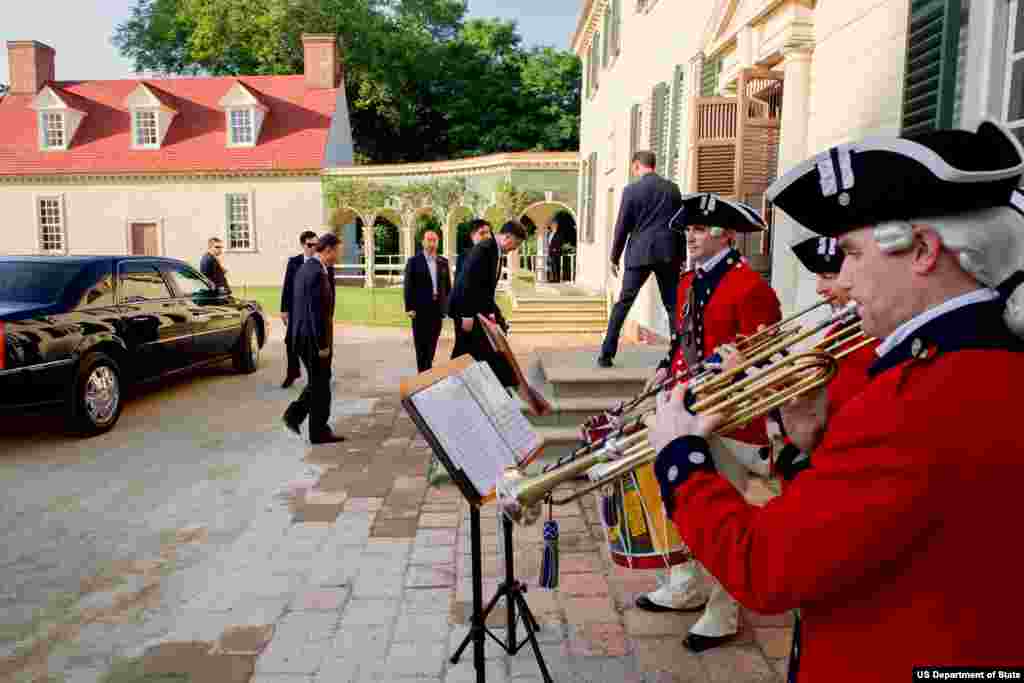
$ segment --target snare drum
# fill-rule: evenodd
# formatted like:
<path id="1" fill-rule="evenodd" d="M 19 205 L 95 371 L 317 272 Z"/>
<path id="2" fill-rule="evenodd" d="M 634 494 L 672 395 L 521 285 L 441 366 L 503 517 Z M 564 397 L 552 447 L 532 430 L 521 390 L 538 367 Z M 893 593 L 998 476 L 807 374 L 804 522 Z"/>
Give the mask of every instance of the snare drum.
<path id="1" fill-rule="evenodd" d="M 600 515 L 612 559 L 617 565 L 635 569 L 661 569 L 684 562 L 690 557 L 672 522 L 668 519 L 653 466 L 647 463 L 609 485 L 609 491 L 599 496 Z M 592 476 L 600 475 L 597 467 Z"/>

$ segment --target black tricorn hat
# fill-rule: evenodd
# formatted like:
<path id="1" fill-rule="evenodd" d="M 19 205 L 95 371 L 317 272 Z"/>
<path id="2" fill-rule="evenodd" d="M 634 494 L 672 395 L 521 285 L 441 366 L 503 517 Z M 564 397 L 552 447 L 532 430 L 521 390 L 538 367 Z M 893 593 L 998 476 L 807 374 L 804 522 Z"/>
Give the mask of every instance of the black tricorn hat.
<path id="1" fill-rule="evenodd" d="M 706 192 L 683 195 L 681 207 L 669 222 L 670 228 L 683 233 L 689 225 L 703 225 L 734 230 L 738 232 L 754 232 L 767 229 L 766 223 L 754 208 L 742 202 L 725 199 L 715 194 Z"/>
<path id="2" fill-rule="evenodd" d="M 799 164 L 773 183 L 766 191 L 767 198 L 797 222 L 819 235 L 836 236 L 853 229 L 889 221 L 948 215 L 1009 204 L 1010 195 L 1024 173 L 1024 149 L 1012 133 L 998 123 L 984 120 L 975 132 L 949 129 L 935 131 L 908 138 L 878 137 L 843 144 L 820 153 Z"/>
<path id="3" fill-rule="evenodd" d="M 834 237 L 823 237 L 813 236 L 793 245 L 791 249 L 803 265 L 811 272 L 816 274 L 839 273 L 845 254 Z"/>

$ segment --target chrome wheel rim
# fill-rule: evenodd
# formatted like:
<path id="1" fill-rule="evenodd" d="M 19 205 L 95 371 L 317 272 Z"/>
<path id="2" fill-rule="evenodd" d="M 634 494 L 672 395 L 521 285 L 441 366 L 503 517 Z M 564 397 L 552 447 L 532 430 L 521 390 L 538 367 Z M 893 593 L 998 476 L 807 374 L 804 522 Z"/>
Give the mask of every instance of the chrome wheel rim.
<path id="1" fill-rule="evenodd" d="M 92 423 L 102 425 L 110 422 L 116 413 L 120 398 L 120 394 L 117 377 L 113 370 L 107 366 L 100 366 L 93 369 L 86 381 L 84 400 L 85 409 Z"/>
<path id="2" fill-rule="evenodd" d="M 258 342 L 258 338 L 255 329 L 252 329 L 249 334 L 249 346 L 250 356 L 253 367 L 258 365 L 260 350 Z"/>

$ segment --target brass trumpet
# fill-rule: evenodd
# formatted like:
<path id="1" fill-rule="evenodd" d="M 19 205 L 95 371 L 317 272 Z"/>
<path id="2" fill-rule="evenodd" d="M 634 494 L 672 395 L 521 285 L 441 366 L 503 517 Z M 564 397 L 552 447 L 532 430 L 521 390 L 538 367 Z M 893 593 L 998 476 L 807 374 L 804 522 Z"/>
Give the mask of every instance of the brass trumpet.
<path id="1" fill-rule="evenodd" d="M 697 400 L 690 408 L 694 413 L 726 413 L 727 417 L 714 433 L 725 433 L 828 383 L 837 371 L 837 357 L 822 351 L 810 351 L 788 356 L 772 364 L 759 373 L 736 381 L 728 386 L 700 387 L 696 390 Z M 498 485 L 498 500 L 505 514 L 517 523 L 527 524 L 535 520 L 537 507 L 551 496 L 552 490 L 586 472 L 593 466 L 613 460 L 613 456 L 620 456 L 600 480 L 561 499 L 550 498 L 550 504 L 564 505 L 608 484 L 637 468 L 653 462 L 658 455 L 647 442 L 648 430 L 646 426 L 621 439 L 612 439 L 601 448 L 536 477 L 526 478 L 515 468 L 510 468 Z M 654 410 L 645 415 L 644 422 L 654 416 Z"/>
<path id="2" fill-rule="evenodd" d="M 762 342 L 755 353 L 737 368 L 723 373 L 699 376 L 689 382 L 695 401 L 690 408 L 694 413 L 726 413 L 726 420 L 715 430 L 716 434 L 726 433 L 803 395 L 826 385 L 836 373 L 838 361 L 875 340 L 865 334 L 853 308 L 849 307 L 809 330 L 785 333 L 785 339 L 772 343 Z M 627 432 L 625 426 L 577 455 L 573 460 L 536 477 L 526 478 L 515 468 L 510 468 L 498 486 L 499 505 L 514 522 L 528 524 L 535 520 L 539 504 L 550 498 L 550 504 L 564 505 L 606 485 L 640 467 L 652 463 L 658 455 L 647 443 L 647 422 L 655 413 L 649 411 L 630 425 Z M 807 351 L 787 356 L 770 364 L 754 375 L 742 376 L 752 367 L 837 323 L 843 326 Z M 596 465 L 615 460 L 599 480 L 563 498 L 550 497 L 555 488 L 580 476 Z M 673 378 L 662 384 L 666 387 L 680 378 Z"/>
<path id="3" fill-rule="evenodd" d="M 638 418 L 625 417 L 649 399 L 679 382 L 688 382 L 704 391 L 725 386 L 735 378 L 751 368 L 762 364 L 773 356 L 784 351 L 838 323 L 843 324 L 842 329 L 822 340 L 813 350 L 823 351 L 834 354 L 837 360 L 871 342 L 871 338 L 865 338 L 853 347 L 838 352 L 839 347 L 863 336 L 853 305 L 832 314 L 822 322 L 806 330 L 799 326 L 787 328 L 792 322 L 830 302 L 823 300 L 801 310 L 776 324 L 738 342 L 736 347 L 748 357 L 744 362 L 732 370 L 722 373 L 708 365 L 706 361 L 694 367 L 667 378 L 612 412 L 612 416 L 625 423 L 603 438 L 578 448 L 569 457 L 570 461 L 590 454 L 602 448 L 612 440 L 635 433 L 643 427 L 642 416 Z"/>

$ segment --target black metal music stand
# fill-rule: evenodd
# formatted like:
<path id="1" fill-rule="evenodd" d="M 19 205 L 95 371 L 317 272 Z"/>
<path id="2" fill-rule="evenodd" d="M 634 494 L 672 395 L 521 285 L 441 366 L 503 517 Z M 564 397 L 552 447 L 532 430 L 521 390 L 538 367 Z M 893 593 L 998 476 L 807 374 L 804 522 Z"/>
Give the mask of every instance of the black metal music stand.
<path id="1" fill-rule="evenodd" d="M 514 578 L 512 523 L 505 515 L 501 516 L 503 533 L 505 564 L 505 579 L 484 609 L 480 610 L 480 597 L 482 586 L 479 509 L 473 506 L 471 513 L 473 586 L 473 617 L 470 631 L 451 658 L 452 664 L 457 663 L 462 653 L 470 642 L 474 642 L 474 659 L 477 672 L 477 683 L 484 683 L 483 670 L 483 651 L 484 633 L 511 655 L 517 654 L 527 643 L 531 645 L 545 683 L 553 683 L 535 635 L 540 628 L 523 595 L 527 590 L 526 585 Z M 507 628 L 506 643 L 499 640 L 486 626 L 487 618 L 503 596 L 507 602 Z M 526 631 L 526 639 L 517 643 L 516 631 L 520 618 Z"/>
<path id="2" fill-rule="evenodd" d="M 542 673 L 545 683 L 553 683 L 538 645 L 535 634 L 540 629 L 522 594 L 526 592 L 526 585 L 514 579 L 512 531 L 513 526 L 511 521 L 502 516 L 503 527 L 506 577 L 485 609 L 483 605 L 482 554 L 480 515 L 481 495 L 460 467 L 454 464 L 411 400 L 403 397 L 402 404 L 464 497 L 470 505 L 470 525 L 472 580 L 472 615 L 470 631 L 450 660 L 453 664 L 457 663 L 468 644 L 473 643 L 473 659 L 477 683 L 485 683 L 485 634 L 489 636 L 511 655 L 516 655 L 526 642 L 530 642 Z M 502 596 L 506 598 L 508 606 L 507 641 L 503 644 L 486 626 L 487 617 Z M 527 632 L 527 640 L 517 644 L 516 627 L 518 622 L 516 610 L 517 606 Z"/>

